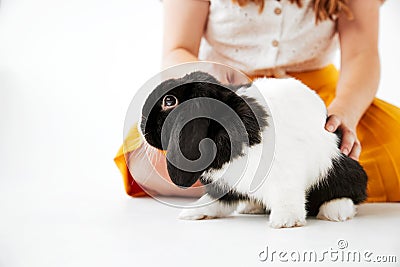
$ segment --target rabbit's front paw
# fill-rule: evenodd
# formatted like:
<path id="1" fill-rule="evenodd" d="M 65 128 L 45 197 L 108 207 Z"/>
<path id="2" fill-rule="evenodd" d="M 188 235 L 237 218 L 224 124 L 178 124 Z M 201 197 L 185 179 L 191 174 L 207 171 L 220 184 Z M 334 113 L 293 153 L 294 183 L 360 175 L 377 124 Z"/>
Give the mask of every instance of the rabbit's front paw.
<path id="1" fill-rule="evenodd" d="M 196 208 L 194 209 L 188 209 L 182 210 L 178 216 L 179 219 L 186 220 L 196 220 L 211 219 L 219 217 L 214 214 L 211 214 L 211 212 L 207 212 L 207 210 L 203 208 Z"/>
<path id="2" fill-rule="evenodd" d="M 188 220 L 197 220 L 208 219 L 221 218 L 229 216 L 236 209 L 236 205 L 226 205 L 217 201 L 207 206 L 196 208 L 186 209 L 182 210 L 178 217 L 179 219 Z"/>
<path id="3" fill-rule="evenodd" d="M 302 210 L 298 211 L 290 209 L 285 209 L 287 210 L 282 210 L 276 211 L 272 210 L 270 216 L 270 226 L 274 228 L 282 228 L 297 227 L 302 226 L 306 224 L 306 216 L 305 211 Z"/>
<path id="4" fill-rule="evenodd" d="M 196 220 L 209 219 L 220 218 L 228 216 L 236 209 L 237 203 L 226 204 L 219 201 L 216 201 L 206 194 L 199 199 L 199 200 L 195 202 L 195 206 L 201 206 L 196 208 L 191 208 L 182 210 L 178 217 L 179 219 L 188 220 Z"/>

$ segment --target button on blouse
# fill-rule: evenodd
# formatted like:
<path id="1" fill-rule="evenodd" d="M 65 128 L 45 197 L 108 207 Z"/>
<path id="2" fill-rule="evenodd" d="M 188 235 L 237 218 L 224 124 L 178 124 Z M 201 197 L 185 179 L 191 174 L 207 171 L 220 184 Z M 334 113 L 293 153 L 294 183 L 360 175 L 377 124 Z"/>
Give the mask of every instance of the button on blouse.
<path id="1" fill-rule="evenodd" d="M 200 59 L 215 61 L 227 64 L 239 69 L 250 75 L 266 69 L 280 68 L 286 71 L 306 71 L 321 68 L 331 63 L 335 54 L 338 44 L 335 21 L 327 20 L 315 24 L 315 14 L 312 7 L 312 0 L 304 0 L 302 9 L 288 0 L 265 0 L 264 10 L 259 14 L 259 6 L 251 2 L 245 6 L 241 7 L 230 0 L 211 0 L 207 25 L 199 55 Z"/>

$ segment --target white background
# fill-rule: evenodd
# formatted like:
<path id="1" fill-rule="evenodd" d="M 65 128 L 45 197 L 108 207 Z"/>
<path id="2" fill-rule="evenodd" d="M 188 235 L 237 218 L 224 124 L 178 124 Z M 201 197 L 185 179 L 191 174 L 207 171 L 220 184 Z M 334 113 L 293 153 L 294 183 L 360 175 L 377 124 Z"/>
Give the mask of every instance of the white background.
<path id="1" fill-rule="evenodd" d="M 66 1 L 46 0 L 2 0 L 0 7 L 0 249 L 0 266 L 137 266 L 144 263 L 170 265 L 175 258 L 194 263 L 205 263 L 204 258 L 222 261 L 232 259 L 237 263 L 258 262 L 241 255 L 254 254 L 267 243 L 264 231 L 268 229 L 263 218 L 237 220 L 207 222 L 203 231 L 200 225 L 186 224 L 175 219 L 177 210 L 163 206 L 149 199 L 133 199 L 125 196 L 121 177 L 112 160 L 121 143 L 124 117 L 132 96 L 142 84 L 159 70 L 161 50 L 161 2 L 154 0 L 137 1 L 73 0 Z M 372 207 L 361 209 L 361 220 L 335 226 L 328 223 L 310 222 L 318 226 L 285 232 L 267 232 L 282 246 L 287 243 L 300 244 L 306 240 L 311 248 L 330 248 L 340 234 L 327 237 L 324 228 L 336 233 L 348 233 L 348 238 L 360 248 L 367 244 L 384 254 L 400 250 L 392 231 L 398 231 L 399 217 L 392 214 L 399 211 L 399 206 Z M 382 8 L 380 46 L 382 61 L 382 80 L 378 96 L 400 106 L 399 68 L 400 56 L 400 36 L 397 31 L 400 24 L 400 0 L 388 0 Z M 248 239 L 250 234 L 246 232 L 250 224 L 255 239 Z M 310 241 L 322 239 L 324 243 Z M 366 237 L 359 240 L 358 234 Z"/>

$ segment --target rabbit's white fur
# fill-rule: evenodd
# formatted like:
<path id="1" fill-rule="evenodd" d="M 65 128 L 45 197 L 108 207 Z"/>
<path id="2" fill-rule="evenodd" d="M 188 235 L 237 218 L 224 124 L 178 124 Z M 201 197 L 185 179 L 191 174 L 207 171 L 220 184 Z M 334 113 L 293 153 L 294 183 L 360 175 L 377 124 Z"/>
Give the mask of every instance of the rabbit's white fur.
<path id="1" fill-rule="evenodd" d="M 294 79 L 277 79 L 265 78 L 254 81 L 251 87 L 240 89 L 236 94 L 257 98 L 254 90 L 259 90 L 270 108 L 268 122 L 275 127 L 266 127 L 263 133 L 263 141 L 259 144 L 250 147 L 247 153 L 247 157 L 238 157 L 225 164 L 222 169 L 209 171 L 203 175 L 210 180 L 233 188 L 236 192 L 248 195 L 253 199 L 261 202 L 267 209 L 271 209 L 270 224 L 273 228 L 300 226 L 305 224 L 306 212 L 305 206 L 307 190 L 321 181 L 332 166 L 332 160 L 341 156 L 336 135 L 325 130 L 326 108 L 319 96 L 302 83 Z M 198 208 L 183 210 L 179 216 L 182 219 L 201 219 L 227 216 L 235 210 L 237 204 L 227 204 L 217 201 L 209 205 Z M 272 150 L 274 144 L 267 141 L 272 139 L 275 134 L 275 152 L 272 165 L 268 176 L 260 187 L 254 193 L 249 194 L 250 186 L 258 166 L 268 159 L 261 158 L 263 146 L 269 145 Z M 334 212 L 327 212 L 317 217 L 332 220 L 344 220 L 353 216 L 355 212 L 352 200 L 345 198 Z M 234 173 L 243 173 L 241 180 L 233 179 L 224 179 L 228 167 Z M 208 195 L 204 195 L 198 202 L 205 203 L 212 200 Z M 244 163 L 248 163 L 247 168 L 244 173 L 241 169 Z M 329 206 L 330 201 L 324 205 Z M 235 166 L 239 167 L 235 171 Z"/>

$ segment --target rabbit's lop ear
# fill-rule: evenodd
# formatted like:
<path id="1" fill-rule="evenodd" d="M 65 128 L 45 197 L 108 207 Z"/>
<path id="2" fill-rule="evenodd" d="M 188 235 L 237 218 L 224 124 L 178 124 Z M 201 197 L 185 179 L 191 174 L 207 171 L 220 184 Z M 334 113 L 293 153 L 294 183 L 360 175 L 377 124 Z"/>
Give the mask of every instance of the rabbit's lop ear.
<path id="1" fill-rule="evenodd" d="M 186 123 L 183 127 L 178 122 L 171 133 L 171 139 L 170 139 L 167 151 L 167 169 L 173 183 L 181 187 L 190 187 L 198 180 L 203 172 L 211 163 L 216 153 L 213 146 L 208 142 L 201 142 L 207 137 L 210 120 L 206 118 L 196 118 Z"/>

